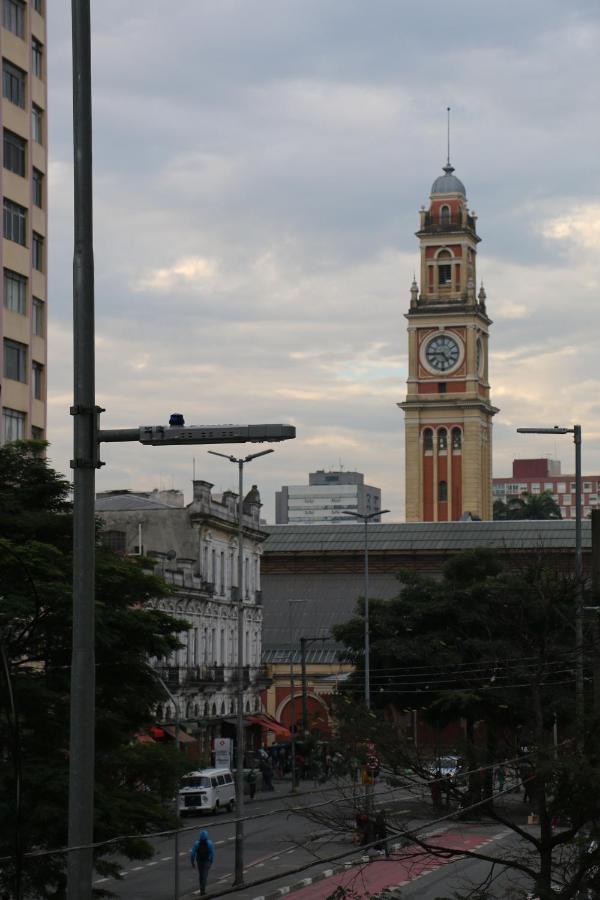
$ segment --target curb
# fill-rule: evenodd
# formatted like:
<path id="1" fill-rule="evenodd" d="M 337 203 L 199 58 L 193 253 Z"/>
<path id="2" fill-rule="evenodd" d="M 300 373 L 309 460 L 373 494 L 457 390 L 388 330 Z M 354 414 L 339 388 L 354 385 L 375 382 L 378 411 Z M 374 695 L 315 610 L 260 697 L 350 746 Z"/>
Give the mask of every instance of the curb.
<path id="1" fill-rule="evenodd" d="M 253 900 L 279 900 L 280 897 L 285 896 L 303 888 L 319 882 L 334 875 L 352 868 L 358 865 L 362 865 L 370 862 L 372 857 L 364 855 L 353 860 L 328 868 L 313 876 L 304 878 L 290 885 L 286 885 L 270 893 L 254 897 Z M 399 843 L 388 846 L 390 851 L 395 851 L 401 849 L 404 845 Z"/>

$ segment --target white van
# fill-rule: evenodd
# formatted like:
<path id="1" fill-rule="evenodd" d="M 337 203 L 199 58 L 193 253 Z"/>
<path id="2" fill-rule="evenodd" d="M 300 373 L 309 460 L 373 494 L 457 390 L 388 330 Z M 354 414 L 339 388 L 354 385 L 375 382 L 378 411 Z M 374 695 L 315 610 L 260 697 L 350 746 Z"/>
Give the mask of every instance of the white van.
<path id="1" fill-rule="evenodd" d="M 217 813 L 221 808 L 232 812 L 235 804 L 235 786 L 232 774 L 229 769 L 211 768 L 192 772 L 183 777 L 178 794 L 178 812 L 180 816 L 191 815 L 207 812 Z"/>

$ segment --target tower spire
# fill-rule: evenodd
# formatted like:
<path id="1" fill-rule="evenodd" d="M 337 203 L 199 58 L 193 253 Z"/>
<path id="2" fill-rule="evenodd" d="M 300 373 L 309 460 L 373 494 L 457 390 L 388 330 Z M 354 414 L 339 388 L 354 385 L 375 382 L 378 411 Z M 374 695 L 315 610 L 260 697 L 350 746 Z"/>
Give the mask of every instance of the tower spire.
<path id="1" fill-rule="evenodd" d="M 451 174 L 454 172 L 454 168 L 451 164 L 450 159 L 450 116 L 451 108 L 447 106 L 447 159 L 446 166 L 443 167 L 443 171 L 447 174 Z"/>

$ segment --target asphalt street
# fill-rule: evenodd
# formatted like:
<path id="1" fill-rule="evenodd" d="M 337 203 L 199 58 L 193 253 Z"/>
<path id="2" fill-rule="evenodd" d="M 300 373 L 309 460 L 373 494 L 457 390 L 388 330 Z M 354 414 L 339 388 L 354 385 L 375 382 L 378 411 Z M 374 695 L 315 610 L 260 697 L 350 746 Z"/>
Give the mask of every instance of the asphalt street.
<path id="1" fill-rule="evenodd" d="M 339 836 L 292 808 L 299 806 L 319 808 L 332 802 L 351 813 L 352 805 L 347 799 L 350 789 L 326 785 L 317 789 L 307 783 L 296 796 L 289 794 L 289 782 L 276 784 L 276 793 L 258 796 L 254 802 L 246 801 L 245 816 L 258 816 L 245 823 L 244 858 L 246 883 L 267 879 L 274 879 L 261 888 L 249 887 L 227 894 L 236 900 L 250 900 L 274 889 L 272 885 L 286 884 L 291 880 L 287 873 L 300 866 L 310 866 L 306 873 L 324 868 L 318 861 L 351 848 L 348 831 Z M 209 883 L 210 894 L 217 897 L 232 887 L 235 861 L 234 835 L 235 829 L 234 815 L 220 814 L 183 819 L 179 840 L 179 873 L 180 897 L 192 897 L 198 888 L 197 874 L 188 861 L 190 849 L 200 830 L 206 829 L 215 844 L 215 864 L 211 867 Z M 94 885 L 113 891 L 121 900 L 165 900 L 174 896 L 174 839 L 170 837 L 153 839 L 154 857 L 148 862 L 130 862 L 120 859 L 122 879 L 95 878 Z M 383 785 L 376 787 L 375 803 L 390 800 L 390 789 Z M 394 802 L 399 804 L 411 798 L 407 792 L 397 789 L 393 793 Z"/>

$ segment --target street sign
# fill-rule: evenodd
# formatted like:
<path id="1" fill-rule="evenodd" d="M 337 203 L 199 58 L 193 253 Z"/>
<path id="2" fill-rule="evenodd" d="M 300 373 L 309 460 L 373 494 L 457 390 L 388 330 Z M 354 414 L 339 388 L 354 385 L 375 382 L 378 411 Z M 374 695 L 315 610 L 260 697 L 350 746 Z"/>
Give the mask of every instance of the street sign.
<path id="1" fill-rule="evenodd" d="M 231 764 L 231 746 L 232 742 L 230 738 L 215 738 L 213 742 L 213 749 L 215 757 L 215 768 L 230 768 Z"/>

